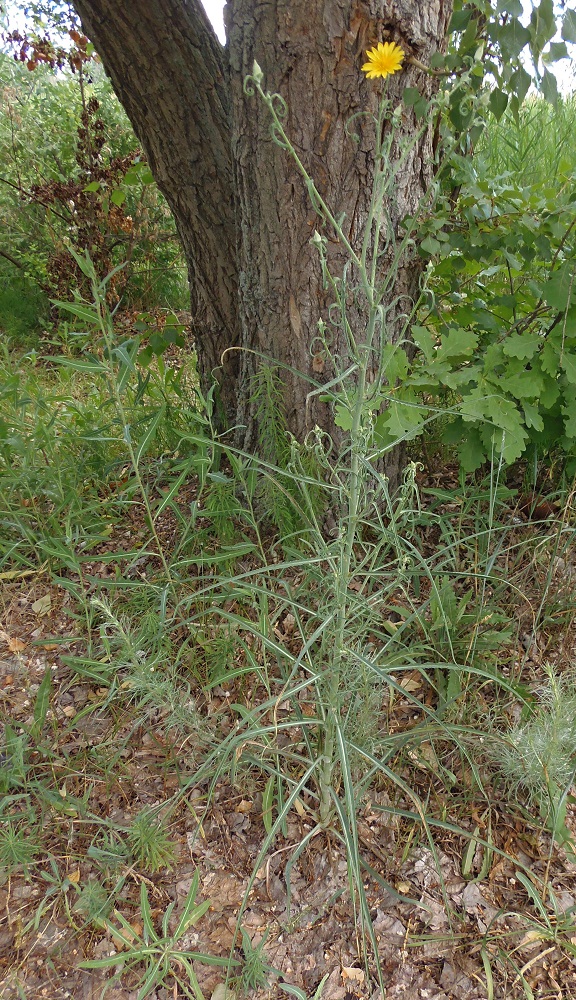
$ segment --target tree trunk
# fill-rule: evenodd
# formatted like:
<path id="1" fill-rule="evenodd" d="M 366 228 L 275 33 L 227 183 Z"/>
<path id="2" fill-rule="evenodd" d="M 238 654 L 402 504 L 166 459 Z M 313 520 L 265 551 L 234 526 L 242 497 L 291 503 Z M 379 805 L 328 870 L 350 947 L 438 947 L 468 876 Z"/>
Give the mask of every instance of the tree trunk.
<path id="1" fill-rule="evenodd" d="M 131 0 L 79 0 L 74 4 L 89 38 L 93 41 L 119 98 L 144 149 L 153 174 L 174 215 L 188 266 L 191 296 L 192 328 L 204 390 L 211 384 L 212 373 L 218 370 L 222 403 L 230 423 L 236 419 L 238 358 L 234 352 L 225 356 L 223 369 L 219 369 L 224 351 L 239 344 L 238 277 L 236 258 L 236 227 L 230 135 L 230 103 L 226 54 L 211 26 L 199 0 L 147 0 L 137 5 Z"/>
<path id="2" fill-rule="evenodd" d="M 264 89 L 281 94 L 289 108 L 285 127 L 301 159 L 336 216 L 345 214 L 344 230 L 353 247 L 360 248 L 368 211 L 373 172 L 374 127 L 372 119 L 357 113 L 376 110 L 382 82 L 367 81 L 360 69 L 367 49 L 379 41 L 394 41 L 424 65 L 444 43 L 452 0 L 321 0 L 275 0 L 263 5 L 251 0 L 231 0 L 226 8 L 229 44 L 224 49 L 214 36 L 198 0 L 146 0 L 135 15 L 131 0 L 75 0 L 75 5 L 149 158 L 150 166 L 173 211 L 189 265 L 196 344 L 204 385 L 225 351 L 219 382 L 228 418 L 244 427 L 243 445 L 257 448 L 259 431 L 250 387 L 261 353 L 282 366 L 288 427 L 300 440 L 315 424 L 334 432 L 333 414 L 316 396 L 309 400 L 310 383 L 295 372 L 328 382 L 334 373 L 313 358 L 318 318 L 328 321 L 329 298 L 323 289 L 318 258 L 309 241 L 318 223 L 301 176 L 287 154 L 271 141 L 269 113 L 262 103 L 243 94 L 243 81 L 257 59 L 264 73 Z M 394 230 L 406 215 L 413 215 L 433 176 L 432 133 L 430 126 L 415 144 L 398 178 L 388 210 Z M 421 267 L 417 258 L 407 259 L 400 265 L 390 299 L 387 336 L 397 337 L 404 316 L 418 290 Z M 388 80 L 388 95 L 396 107 L 407 85 L 430 97 L 437 81 L 406 59 L 404 70 Z M 397 158 L 403 141 L 418 129 L 411 109 L 405 109 L 391 159 Z M 336 274 L 344 261 L 339 245 L 330 242 L 330 263 Z M 386 464 L 393 488 L 401 472 L 398 453 Z M 335 350 L 347 364 L 338 329 L 331 327 Z M 363 309 L 353 314 L 356 335 L 362 337 Z"/>

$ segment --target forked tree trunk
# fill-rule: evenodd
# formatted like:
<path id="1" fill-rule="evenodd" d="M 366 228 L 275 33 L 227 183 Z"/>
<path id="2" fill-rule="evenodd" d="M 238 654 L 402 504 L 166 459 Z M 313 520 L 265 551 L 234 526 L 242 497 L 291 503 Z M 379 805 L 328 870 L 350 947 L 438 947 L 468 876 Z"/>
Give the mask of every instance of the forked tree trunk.
<path id="1" fill-rule="evenodd" d="M 367 81 L 361 71 L 366 49 L 379 41 L 395 41 L 410 56 L 427 65 L 433 53 L 443 48 L 452 0 L 300 0 L 231 0 L 227 7 L 228 45 L 223 48 L 215 37 L 198 0 L 75 0 L 75 6 L 146 152 L 155 177 L 174 213 L 189 267 L 195 340 L 204 384 L 224 358 L 218 376 L 228 420 L 242 425 L 245 447 L 257 447 L 258 433 L 249 383 L 261 353 L 282 365 L 288 427 L 300 439 L 315 425 L 334 431 L 331 410 L 315 396 L 307 405 L 310 383 L 291 370 L 328 382 L 334 372 L 312 364 L 319 317 L 327 321 L 330 302 L 322 288 L 319 260 L 309 241 L 318 223 L 301 177 L 286 153 L 271 141 L 268 111 L 257 99 L 245 96 L 242 83 L 257 59 L 264 73 L 264 89 L 281 93 L 289 109 L 285 125 L 301 159 L 336 216 L 345 215 L 344 229 L 353 246 L 360 247 L 368 210 L 373 168 L 374 124 L 359 112 L 376 110 L 382 83 Z M 433 176 L 431 126 L 417 141 L 398 178 L 388 210 L 394 226 L 415 211 Z M 415 257 L 401 265 L 389 299 L 398 303 L 389 318 L 390 333 L 397 336 L 401 319 L 417 292 L 421 267 Z M 430 96 L 436 81 L 407 60 L 404 70 L 388 80 L 388 95 L 396 106 L 406 85 Z M 393 158 L 398 156 L 399 145 L 418 129 L 411 110 L 404 109 Z M 398 453 L 386 464 L 392 487 L 397 485 L 400 469 Z M 338 244 L 330 243 L 332 265 L 337 271 L 343 262 Z M 334 347 L 342 353 L 337 328 L 333 328 Z M 362 308 L 353 319 L 362 335 Z"/>

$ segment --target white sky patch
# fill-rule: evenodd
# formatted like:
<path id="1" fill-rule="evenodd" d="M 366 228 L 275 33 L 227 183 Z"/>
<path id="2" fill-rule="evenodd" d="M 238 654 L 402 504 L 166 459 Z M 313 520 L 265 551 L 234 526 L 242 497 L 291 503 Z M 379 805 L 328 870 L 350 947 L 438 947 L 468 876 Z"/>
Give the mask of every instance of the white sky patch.
<path id="1" fill-rule="evenodd" d="M 203 5 L 218 37 L 221 42 L 225 43 L 226 39 L 223 18 L 224 3 L 219 0 L 202 0 Z"/>

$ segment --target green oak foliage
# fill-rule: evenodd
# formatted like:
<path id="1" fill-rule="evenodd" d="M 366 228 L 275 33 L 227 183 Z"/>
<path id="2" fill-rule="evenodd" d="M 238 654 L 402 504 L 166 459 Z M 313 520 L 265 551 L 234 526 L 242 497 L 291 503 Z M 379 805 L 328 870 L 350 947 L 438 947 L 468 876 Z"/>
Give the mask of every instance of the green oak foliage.
<path id="1" fill-rule="evenodd" d="M 486 173 L 481 156 L 473 160 L 461 158 L 458 171 L 459 194 L 456 212 L 446 211 L 444 240 L 430 262 L 424 303 L 412 334 L 419 350 L 409 365 L 406 350 L 399 348 L 409 370 L 393 391 L 394 404 L 376 420 L 377 438 L 382 445 L 395 435 L 410 437 L 421 431 L 432 413 L 431 400 L 448 408 L 449 415 L 444 440 L 458 445 L 463 470 L 472 471 L 493 455 L 509 463 L 521 457 L 530 445 L 545 453 L 557 448 L 576 460 L 576 178 L 568 176 L 560 186 L 524 185 L 512 176 L 494 177 Z"/>
<path id="2" fill-rule="evenodd" d="M 418 351 L 396 347 L 386 389 L 370 403 L 372 409 L 393 400 L 375 419 L 375 445 L 385 450 L 397 439 L 417 437 L 440 410 L 446 414 L 443 432 L 444 441 L 457 446 L 463 471 L 473 471 L 492 458 L 510 463 L 532 448 L 544 453 L 560 449 L 576 470 L 576 163 L 571 140 L 563 158 L 552 157 L 543 133 L 533 135 L 528 159 L 513 163 L 514 144 L 509 134 L 522 135 L 532 116 L 553 129 L 556 119 L 569 119 L 549 65 L 569 55 L 566 42 L 576 42 L 576 11 L 566 8 L 557 19 L 551 0 L 541 0 L 526 19 L 520 0 L 508 2 L 456 4 L 450 28 L 452 40 L 446 56 L 436 58 L 435 70 L 446 73 L 446 104 L 437 126 L 444 143 L 444 158 L 439 161 L 439 193 L 432 214 L 419 225 L 419 253 L 429 260 L 423 299 L 411 332 Z M 403 100 L 423 117 L 428 112 L 416 90 L 406 89 Z M 497 170 L 490 139 L 506 153 Z M 526 96 L 533 79 L 542 96 Z M 470 155 L 477 143 L 485 145 L 482 153 Z M 542 109 L 552 105 L 547 121 Z M 553 174 L 546 168 L 553 159 Z"/>

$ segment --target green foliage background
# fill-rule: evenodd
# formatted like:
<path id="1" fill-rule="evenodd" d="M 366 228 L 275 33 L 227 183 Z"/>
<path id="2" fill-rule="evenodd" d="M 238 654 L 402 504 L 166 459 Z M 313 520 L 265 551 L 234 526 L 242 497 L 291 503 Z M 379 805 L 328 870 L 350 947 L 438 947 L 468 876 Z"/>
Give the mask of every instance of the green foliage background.
<path id="1" fill-rule="evenodd" d="M 445 443 L 457 446 L 462 469 L 470 473 L 492 457 L 510 463 L 532 451 L 542 456 L 558 451 L 568 458 L 571 471 L 576 467 L 576 241 L 576 159 L 570 138 L 575 115 L 573 98 L 552 107 L 539 97 L 529 98 L 518 116 L 508 111 L 500 121 L 487 126 L 473 158 L 456 154 L 440 208 L 427 222 L 420 250 L 429 260 L 423 303 L 412 333 L 419 350 L 412 362 L 403 348 L 395 352 L 392 376 L 398 380 L 391 407 L 377 422 L 377 436 L 382 444 L 394 436 L 412 437 L 420 432 L 431 414 L 430 402 L 447 409 L 442 435 Z"/>
<path id="2" fill-rule="evenodd" d="M 111 186 L 97 180 L 83 186 L 91 194 L 95 224 L 101 226 L 112 265 L 128 262 L 123 272 L 123 307 L 146 309 L 158 307 L 185 308 L 188 300 L 185 269 L 172 217 L 139 151 L 137 140 L 100 64 L 92 61 L 79 75 L 64 71 L 56 74 L 48 67 L 39 66 L 32 72 L 6 52 L 0 54 L 0 328 L 21 342 L 49 322 L 49 297 L 61 297 L 50 287 L 49 260 L 58 251 L 65 259 L 68 246 L 76 247 L 79 230 L 78 207 L 72 201 L 34 197 L 34 186 L 83 182 L 83 174 L 78 161 L 82 106 L 93 97 L 99 102 L 98 117 L 103 121 L 105 138 L 101 159 L 103 167 L 120 157 L 134 160 L 118 184 Z M 126 222 L 124 231 L 105 222 L 112 212 Z M 69 293 L 71 297 L 78 279 L 70 257 Z"/>

